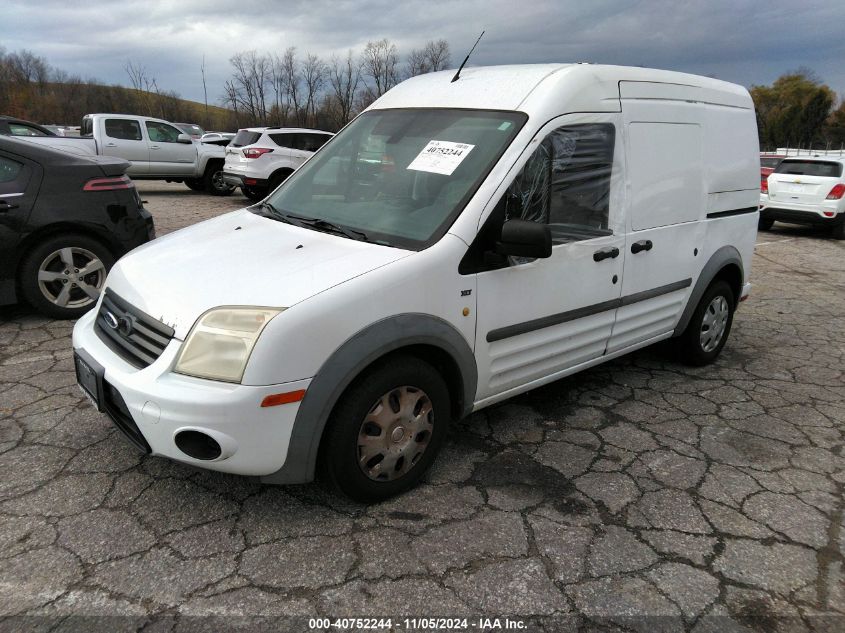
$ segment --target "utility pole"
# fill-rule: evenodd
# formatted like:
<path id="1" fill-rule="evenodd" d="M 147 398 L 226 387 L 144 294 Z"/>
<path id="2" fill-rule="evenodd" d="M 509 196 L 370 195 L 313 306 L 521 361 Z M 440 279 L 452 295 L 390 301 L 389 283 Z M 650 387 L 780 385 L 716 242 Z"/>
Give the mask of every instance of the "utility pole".
<path id="1" fill-rule="evenodd" d="M 207 130 L 210 124 L 209 118 L 208 105 L 206 82 L 204 70 L 204 61 L 205 57 L 203 53 L 202 61 L 201 70 L 204 93 L 205 111 L 205 116 L 204 126 Z"/>

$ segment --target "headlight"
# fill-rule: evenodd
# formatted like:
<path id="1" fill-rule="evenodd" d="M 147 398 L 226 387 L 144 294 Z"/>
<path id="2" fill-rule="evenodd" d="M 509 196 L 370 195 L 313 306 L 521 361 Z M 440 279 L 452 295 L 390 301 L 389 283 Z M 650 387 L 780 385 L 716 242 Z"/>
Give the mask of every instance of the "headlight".
<path id="1" fill-rule="evenodd" d="M 241 381 L 250 354 L 260 334 L 268 322 L 286 308 L 227 307 L 212 309 L 201 316 L 188 334 L 177 361 L 175 368 L 176 372 L 197 377 L 237 383 Z"/>

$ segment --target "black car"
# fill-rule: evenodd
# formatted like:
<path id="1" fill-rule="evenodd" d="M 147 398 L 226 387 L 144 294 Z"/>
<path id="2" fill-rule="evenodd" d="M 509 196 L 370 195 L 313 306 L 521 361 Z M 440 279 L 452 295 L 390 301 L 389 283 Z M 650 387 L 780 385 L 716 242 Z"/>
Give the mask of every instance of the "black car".
<path id="1" fill-rule="evenodd" d="M 43 126 L 25 120 L 3 115 L 0 118 L 0 135 L 13 136 L 58 136 L 54 132 Z"/>
<path id="2" fill-rule="evenodd" d="M 0 305 L 15 303 L 22 298 L 45 315 L 58 318 L 76 318 L 94 306 L 112 263 L 126 252 L 154 238 L 154 226 L 151 214 L 144 208 L 134 184 L 125 173 L 130 163 L 114 157 L 82 157 L 14 138 L 0 136 Z"/>

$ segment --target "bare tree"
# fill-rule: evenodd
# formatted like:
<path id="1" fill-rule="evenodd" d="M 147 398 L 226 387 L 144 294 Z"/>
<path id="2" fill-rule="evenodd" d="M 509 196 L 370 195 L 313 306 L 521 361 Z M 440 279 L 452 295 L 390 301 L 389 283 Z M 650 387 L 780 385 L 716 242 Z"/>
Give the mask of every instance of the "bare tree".
<path id="1" fill-rule="evenodd" d="M 284 91 L 287 97 L 288 108 L 296 121 L 300 120 L 300 114 L 302 103 L 302 79 L 299 68 L 299 63 L 296 57 L 296 51 L 295 47 L 289 47 L 285 52 L 282 58 L 282 72 Z"/>
<path id="2" fill-rule="evenodd" d="M 361 63 L 354 58 L 351 48 L 347 54 L 346 59 L 342 60 L 333 54 L 328 72 L 328 78 L 337 111 L 336 124 L 340 128 L 351 120 L 354 107 L 355 96 L 361 80 Z"/>
<path id="3" fill-rule="evenodd" d="M 327 70 L 325 62 L 317 56 L 312 54 L 307 54 L 305 59 L 302 64 L 302 71 L 303 85 L 305 89 L 305 110 L 303 119 L 304 125 L 309 125 L 309 116 L 311 125 L 316 125 L 317 107 L 319 95 L 325 81 Z"/>
<path id="4" fill-rule="evenodd" d="M 449 45 L 445 39 L 427 42 L 422 49 L 413 49 L 408 56 L 406 66 L 406 73 L 408 77 L 411 77 L 435 71 L 443 70 L 451 64 Z"/>
<path id="5" fill-rule="evenodd" d="M 374 85 L 370 87 L 375 99 L 381 96 L 398 83 L 398 55 L 396 46 L 386 38 L 376 42 L 368 42 L 362 54 L 362 65 L 364 74 L 372 80 Z"/>
<path id="6" fill-rule="evenodd" d="M 229 60 L 234 70 L 232 77 L 226 88 L 227 101 L 230 96 L 234 96 L 238 109 L 244 110 L 254 122 L 265 122 L 267 117 L 266 85 L 270 74 L 271 59 L 264 55 L 258 55 L 256 50 L 235 53 Z"/>

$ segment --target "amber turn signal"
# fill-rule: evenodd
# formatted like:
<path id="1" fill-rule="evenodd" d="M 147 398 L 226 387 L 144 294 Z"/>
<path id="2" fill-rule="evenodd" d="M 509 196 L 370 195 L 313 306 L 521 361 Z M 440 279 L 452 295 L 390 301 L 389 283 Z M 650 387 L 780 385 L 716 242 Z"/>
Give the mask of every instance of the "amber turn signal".
<path id="1" fill-rule="evenodd" d="M 261 407 L 269 407 L 292 403 L 301 401 L 305 396 L 306 390 L 298 390 L 290 392 L 268 395 L 262 400 Z"/>

